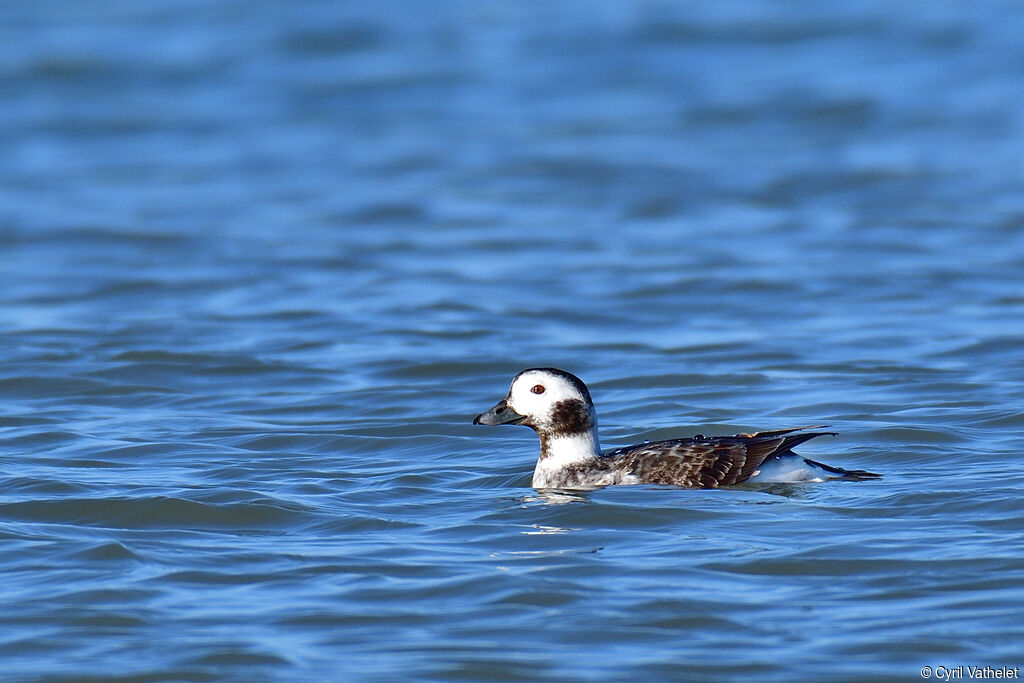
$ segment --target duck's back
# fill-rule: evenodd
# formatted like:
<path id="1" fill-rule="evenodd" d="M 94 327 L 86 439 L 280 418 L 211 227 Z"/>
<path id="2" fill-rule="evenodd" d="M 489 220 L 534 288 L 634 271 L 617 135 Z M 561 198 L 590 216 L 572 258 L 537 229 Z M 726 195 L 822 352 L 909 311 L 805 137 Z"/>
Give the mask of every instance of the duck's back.
<path id="1" fill-rule="evenodd" d="M 689 439 L 677 439 L 645 443 L 615 450 L 603 455 L 595 466 L 597 472 L 616 473 L 616 483 L 637 483 L 660 484 L 696 488 L 712 488 L 741 483 L 755 475 L 762 464 L 773 456 L 787 454 L 796 446 L 810 439 L 832 433 L 824 432 L 808 432 L 794 433 L 806 427 L 760 433 L 710 437 L 697 436 Z"/>

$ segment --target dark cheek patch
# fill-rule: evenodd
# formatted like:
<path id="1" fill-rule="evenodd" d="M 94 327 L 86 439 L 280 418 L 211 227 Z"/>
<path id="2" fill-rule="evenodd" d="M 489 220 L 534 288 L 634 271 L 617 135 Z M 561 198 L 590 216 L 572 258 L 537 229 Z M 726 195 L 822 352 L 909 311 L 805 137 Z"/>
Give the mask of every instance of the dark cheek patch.
<path id="1" fill-rule="evenodd" d="M 551 415 L 551 421 L 553 429 L 552 436 L 563 436 L 587 432 L 594 426 L 591 418 L 589 409 L 585 403 L 577 399 L 570 399 L 555 403 Z"/>

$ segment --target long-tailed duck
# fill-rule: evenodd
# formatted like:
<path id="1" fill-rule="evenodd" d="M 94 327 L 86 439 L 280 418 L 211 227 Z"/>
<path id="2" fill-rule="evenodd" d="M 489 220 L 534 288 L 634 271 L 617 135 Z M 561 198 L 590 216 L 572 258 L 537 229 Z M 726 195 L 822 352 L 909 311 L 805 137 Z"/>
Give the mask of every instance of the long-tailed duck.
<path id="1" fill-rule="evenodd" d="M 649 442 L 602 452 L 598 441 L 596 412 L 587 386 L 573 374 L 554 368 L 530 368 L 513 377 L 508 395 L 489 410 L 477 416 L 472 423 L 485 425 L 522 424 L 536 430 L 540 440 L 540 453 L 532 481 L 533 488 L 584 489 L 619 484 L 659 484 L 693 488 L 710 488 L 747 482 L 771 483 L 820 481 L 832 478 L 857 480 L 878 478 L 882 475 L 862 470 L 848 470 L 823 464 L 797 455 L 790 449 L 812 438 L 836 433 L 803 431 L 820 427 L 804 427 L 729 436 L 705 436 Z"/>

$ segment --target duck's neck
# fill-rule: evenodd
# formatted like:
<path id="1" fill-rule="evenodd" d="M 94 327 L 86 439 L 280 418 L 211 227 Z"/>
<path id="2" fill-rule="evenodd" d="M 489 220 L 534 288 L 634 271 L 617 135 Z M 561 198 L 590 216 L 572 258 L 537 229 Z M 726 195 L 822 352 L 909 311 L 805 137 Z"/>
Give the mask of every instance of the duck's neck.
<path id="1" fill-rule="evenodd" d="M 533 479 L 533 486 L 544 488 L 558 473 L 594 460 L 601 455 L 596 426 L 586 431 L 556 435 L 539 432 L 541 449 Z"/>

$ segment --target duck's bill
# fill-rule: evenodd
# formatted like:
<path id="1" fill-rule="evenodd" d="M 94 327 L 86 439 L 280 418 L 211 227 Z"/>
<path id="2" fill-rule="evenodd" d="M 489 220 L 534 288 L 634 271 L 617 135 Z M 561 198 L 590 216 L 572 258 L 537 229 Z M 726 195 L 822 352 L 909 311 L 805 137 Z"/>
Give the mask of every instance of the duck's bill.
<path id="1" fill-rule="evenodd" d="M 473 424 L 479 424 L 492 426 L 506 424 L 520 424 L 527 418 L 510 408 L 507 404 L 507 400 L 503 400 L 487 411 L 479 415 L 474 419 Z"/>

